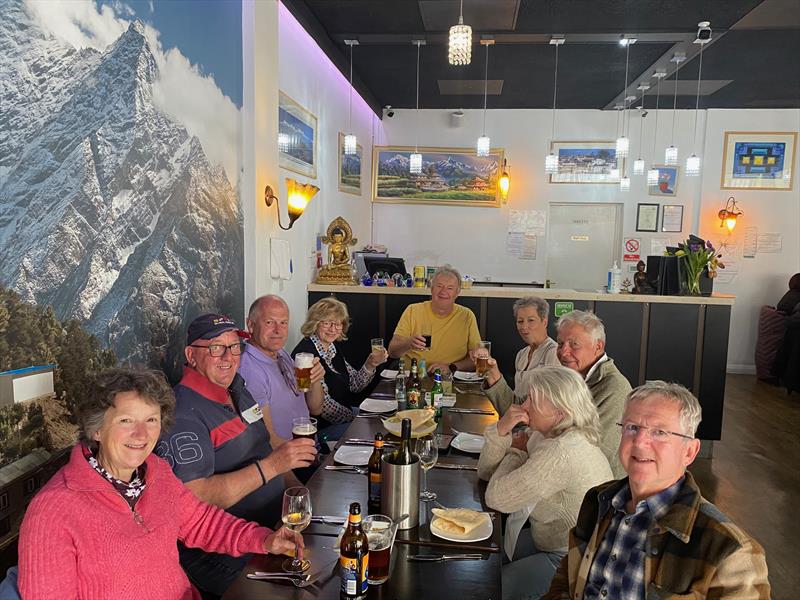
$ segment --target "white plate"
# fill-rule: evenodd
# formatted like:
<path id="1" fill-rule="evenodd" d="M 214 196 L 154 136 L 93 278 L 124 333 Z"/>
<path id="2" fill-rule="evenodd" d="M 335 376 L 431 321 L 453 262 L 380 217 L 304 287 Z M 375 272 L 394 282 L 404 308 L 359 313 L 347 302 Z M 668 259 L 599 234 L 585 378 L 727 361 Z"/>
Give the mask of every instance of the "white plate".
<path id="1" fill-rule="evenodd" d="M 454 407 L 456 403 L 456 399 L 454 398 L 447 400 L 443 397 L 442 400 L 442 407 L 449 408 Z"/>
<path id="2" fill-rule="evenodd" d="M 469 433 L 461 432 L 453 439 L 451 445 L 460 451 L 471 453 L 479 453 L 481 452 L 485 442 L 484 438 L 485 437 Z"/>
<path id="3" fill-rule="evenodd" d="M 476 542 L 488 539 L 493 534 L 493 523 L 488 513 L 482 513 L 485 517 L 485 521 L 473 529 L 467 534 L 457 534 L 441 530 L 437 525 L 439 517 L 435 517 L 430 524 L 430 531 L 436 536 L 446 540 L 460 542 Z"/>
<path id="4" fill-rule="evenodd" d="M 478 382 L 483 381 L 483 377 L 474 372 L 456 371 L 454 374 L 454 378 L 461 381 L 470 382 Z"/>
<path id="5" fill-rule="evenodd" d="M 380 374 L 381 377 L 385 379 L 392 380 L 396 379 L 398 374 L 398 370 L 384 369 Z M 410 374 L 410 371 L 406 369 L 405 373 L 407 378 Z"/>
<path id="6" fill-rule="evenodd" d="M 360 446 L 351 446 L 343 445 L 334 453 L 334 460 L 339 463 L 352 466 L 366 466 L 373 451 L 373 448 Z"/>
<path id="7" fill-rule="evenodd" d="M 388 400 L 382 399 L 366 398 L 359 406 L 360 409 L 367 412 L 376 413 L 387 413 L 398 409 L 398 402 L 395 400 Z"/>

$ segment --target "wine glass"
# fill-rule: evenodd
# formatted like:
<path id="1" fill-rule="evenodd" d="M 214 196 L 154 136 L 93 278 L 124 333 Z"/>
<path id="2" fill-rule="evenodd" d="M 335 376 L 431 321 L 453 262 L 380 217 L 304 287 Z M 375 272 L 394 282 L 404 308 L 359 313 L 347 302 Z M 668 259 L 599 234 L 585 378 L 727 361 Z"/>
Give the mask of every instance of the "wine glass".
<path id="1" fill-rule="evenodd" d="M 297 486 L 286 489 L 283 496 L 282 511 L 282 522 L 289 529 L 296 532 L 301 532 L 309 525 L 312 514 L 312 509 L 309 490 L 305 487 Z M 297 548 L 293 559 L 286 559 L 282 565 L 284 571 L 291 573 L 301 573 L 309 569 L 310 565 L 309 561 L 297 559 Z"/>
<path id="2" fill-rule="evenodd" d="M 436 464 L 438 457 L 438 440 L 436 435 L 431 435 L 417 438 L 415 450 L 420 462 L 420 465 L 423 471 L 423 490 L 420 494 L 420 499 L 424 501 L 431 501 L 436 499 L 437 495 L 427 489 L 427 472 Z"/>

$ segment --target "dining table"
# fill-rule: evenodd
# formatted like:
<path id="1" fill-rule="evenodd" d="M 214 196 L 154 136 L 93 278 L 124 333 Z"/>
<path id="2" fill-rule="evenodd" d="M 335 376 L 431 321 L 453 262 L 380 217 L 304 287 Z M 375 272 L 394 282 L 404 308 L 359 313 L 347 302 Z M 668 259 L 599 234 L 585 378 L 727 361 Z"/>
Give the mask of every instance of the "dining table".
<path id="1" fill-rule="evenodd" d="M 478 454 L 460 451 L 449 442 L 460 432 L 482 435 L 486 427 L 496 422 L 499 416 L 478 383 L 455 380 L 456 404 L 452 407 L 443 409 L 438 431 L 444 441 L 440 447 L 437 464 L 427 472 L 427 488 L 437 494 L 436 501 L 420 501 L 419 526 L 397 532 L 391 555 L 389 579 L 381 585 L 370 585 L 367 598 L 398 600 L 436 598 L 462 598 L 496 600 L 501 598 L 502 534 L 501 515 L 488 508 L 484 502 L 486 482 L 479 480 L 476 469 Z M 359 502 L 365 515 L 367 510 L 368 477 L 362 469 L 328 470 L 326 466 L 336 465 L 336 451 L 355 439 L 361 446 L 381 431 L 389 444 L 399 440 L 387 432 L 381 416 L 362 412 L 352 422 L 306 484 L 310 492 L 315 519 L 304 532 L 305 556 L 311 563 L 309 570 L 311 585 L 299 587 L 288 581 L 266 581 L 250 579 L 246 576 L 255 572 L 280 573 L 282 557 L 257 555 L 253 557 L 225 594 L 222 600 L 289 599 L 338 600 L 340 592 L 337 542 L 351 502 Z M 432 509 L 437 507 L 466 508 L 487 512 L 492 524 L 491 534 L 485 541 L 461 542 L 444 539 L 431 532 Z M 394 399 L 394 381 L 384 380 L 377 385 L 370 396 L 376 399 Z M 410 556 L 474 554 L 474 559 L 433 561 L 408 560 Z M 430 388 L 430 378 L 425 378 L 422 386 Z M 332 517 L 324 522 L 317 520 L 321 516 Z"/>

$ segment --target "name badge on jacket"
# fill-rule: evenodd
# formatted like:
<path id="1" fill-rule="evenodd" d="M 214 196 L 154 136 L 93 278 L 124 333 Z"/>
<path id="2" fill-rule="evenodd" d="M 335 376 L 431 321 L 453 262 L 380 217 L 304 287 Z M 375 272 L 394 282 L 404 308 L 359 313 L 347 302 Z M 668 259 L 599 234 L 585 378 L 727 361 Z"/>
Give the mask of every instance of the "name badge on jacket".
<path id="1" fill-rule="evenodd" d="M 257 404 L 246 410 L 241 413 L 242 416 L 248 424 L 250 424 L 263 418 L 263 414 L 259 405 Z"/>

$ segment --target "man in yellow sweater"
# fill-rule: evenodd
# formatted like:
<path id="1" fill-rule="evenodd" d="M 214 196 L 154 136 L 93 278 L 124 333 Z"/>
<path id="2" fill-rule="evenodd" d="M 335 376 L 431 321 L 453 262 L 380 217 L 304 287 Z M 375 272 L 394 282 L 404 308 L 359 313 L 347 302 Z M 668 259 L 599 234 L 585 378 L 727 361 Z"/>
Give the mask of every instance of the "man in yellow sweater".
<path id="1" fill-rule="evenodd" d="M 389 354 L 393 359 L 404 355 L 407 361 L 413 358 L 426 360 L 427 368 L 430 373 L 437 368 L 443 370 L 474 370 L 474 364 L 470 352 L 478 347 L 480 336 L 475 315 L 469 308 L 454 304 L 461 290 L 461 277 L 458 271 L 446 264 L 435 272 L 431 282 L 431 300 L 419 303 L 410 304 L 402 314 L 388 348 Z"/>

